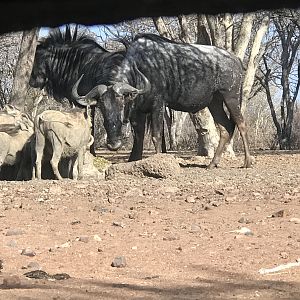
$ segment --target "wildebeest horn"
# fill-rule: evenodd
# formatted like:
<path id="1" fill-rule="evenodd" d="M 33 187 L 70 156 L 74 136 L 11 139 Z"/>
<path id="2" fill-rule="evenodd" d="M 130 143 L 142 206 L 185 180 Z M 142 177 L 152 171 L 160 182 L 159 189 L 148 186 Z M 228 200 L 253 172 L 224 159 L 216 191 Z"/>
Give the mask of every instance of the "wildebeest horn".
<path id="1" fill-rule="evenodd" d="M 113 82 L 113 89 L 116 93 L 120 95 L 125 94 L 133 93 L 134 94 L 143 94 L 149 92 L 151 88 L 151 85 L 149 81 L 145 75 L 138 69 L 135 63 L 133 63 L 133 67 L 135 71 L 139 74 L 144 82 L 144 88 L 142 89 L 138 89 L 126 83 L 118 82 Z"/>
<path id="2" fill-rule="evenodd" d="M 81 76 L 74 85 L 72 89 L 72 95 L 76 102 L 84 106 L 91 105 L 95 105 L 97 104 L 97 100 L 93 99 L 98 96 L 101 97 L 107 90 L 107 86 L 102 84 L 96 86 L 85 95 L 81 96 L 78 95 L 78 92 L 77 92 L 80 81 L 81 81 L 84 74 L 81 75 Z"/>
<path id="3" fill-rule="evenodd" d="M 135 62 L 134 61 L 133 66 L 134 70 L 141 76 L 142 80 L 143 82 L 144 80 L 144 88 L 139 90 L 138 91 L 139 94 L 143 94 L 149 92 L 151 89 L 151 85 L 148 79 L 138 68 Z"/>

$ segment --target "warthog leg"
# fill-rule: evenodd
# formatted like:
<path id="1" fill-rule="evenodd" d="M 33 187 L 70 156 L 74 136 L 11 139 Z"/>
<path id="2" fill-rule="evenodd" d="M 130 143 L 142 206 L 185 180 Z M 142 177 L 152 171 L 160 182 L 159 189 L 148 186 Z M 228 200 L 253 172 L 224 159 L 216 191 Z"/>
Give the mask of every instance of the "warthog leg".
<path id="1" fill-rule="evenodd" d="M 52 157 L 50 161 L 54 174 L 55 175 L 57 179 L 61 180 L 63 179 L 59 172 L 58 165 L 62 155 L 63 151 L 63 145 L 61 141 L 59 140 L 54 132 L 49 132 L 49 134 L 48 135 L 51 141 L 53 152 Z"/>

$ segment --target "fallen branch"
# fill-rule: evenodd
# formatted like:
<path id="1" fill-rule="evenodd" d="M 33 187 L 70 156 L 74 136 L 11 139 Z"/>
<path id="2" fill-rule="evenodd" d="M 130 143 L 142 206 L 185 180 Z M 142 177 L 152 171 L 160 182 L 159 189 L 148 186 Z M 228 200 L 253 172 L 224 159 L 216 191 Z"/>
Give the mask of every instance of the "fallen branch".
<path id="1" fill-rule="evenodd" d="M 277 272 L 294 267 L 300 266 L 300 261 L 299 259 L 295 262 L 289 263 L 280 265 L 276 267 L 268 269 L 264 268 L 260 269 L 259 272 L 259 273 L 263 275 Z"/>

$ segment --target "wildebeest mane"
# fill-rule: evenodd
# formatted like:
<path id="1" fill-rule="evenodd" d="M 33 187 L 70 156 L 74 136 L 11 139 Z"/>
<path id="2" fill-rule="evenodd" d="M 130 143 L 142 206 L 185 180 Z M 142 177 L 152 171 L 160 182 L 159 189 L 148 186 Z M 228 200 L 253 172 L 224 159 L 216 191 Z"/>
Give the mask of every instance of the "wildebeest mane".
<path id="1" fill-rule="evenodd" d="M 50 31 L 48 36 L 40 41 L 39 45 L 44 48 L 53 47 L 73 47 L 85 49 L 87 48 L 91 49 L 92 48 L 97 48 L 103 52 L 107 52 L 107 50 L 99 45 L 94 38 L 88 35 L 87 31 L 78 32 L 78 26 L 75 26 L 72 34 L 70 25 L 66 25 L 65 32 L 59 28 L 55 28 Z"/>
<path id="2" fill-rule="evenodd" d="M 79 33 L 76 26 L 72 33 L 69 26 L 66 26 L 65 32 L 59 28 L 53 29 L 45 39 L 41 41 L 36 51 L 40 50 L 50 65 L 47 76 L 48 80 L 45 84 L 45 88 L 48 94 L 52 96 L 57 100 L 60 100 L 66 97 L 70 100 L 70 96 L 71 88 L 81 75 L 79 74 L 90 74 L 90 81 L 97 81 L 99 70 L 98 70 L 102 60 L 112 54 L 98 44 L 93 37 L 89 36 L 86 31 Z"/>

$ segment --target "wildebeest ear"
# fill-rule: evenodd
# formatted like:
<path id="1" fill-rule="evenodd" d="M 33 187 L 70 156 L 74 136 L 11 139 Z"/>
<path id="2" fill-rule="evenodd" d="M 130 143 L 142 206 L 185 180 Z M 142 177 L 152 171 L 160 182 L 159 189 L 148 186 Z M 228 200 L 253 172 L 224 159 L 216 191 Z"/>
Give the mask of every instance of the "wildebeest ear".
<path id="1" fill-rule="evenodd" d="M 101 85 L 103 84 L 97 86 L 97 88 L 100 98 L 107 90 L 109 88 L 105 85 Z"/>

